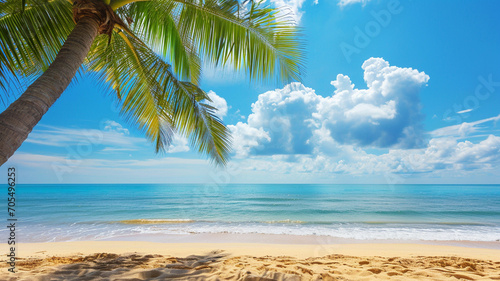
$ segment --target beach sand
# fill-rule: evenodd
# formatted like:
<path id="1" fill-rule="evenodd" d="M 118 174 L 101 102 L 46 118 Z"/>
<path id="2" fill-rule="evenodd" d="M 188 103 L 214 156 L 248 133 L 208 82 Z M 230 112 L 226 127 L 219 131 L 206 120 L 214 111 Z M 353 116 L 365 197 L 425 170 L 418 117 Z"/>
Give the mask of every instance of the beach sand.
<path id="1" fill-rule="evenodd" d="M 0 280 L 123 280 L 135 281 L 144 280 L 351 280 L 500 280 L 500 250 L 480 248 L 419 244 L 389 244 L 385 243 L 359 244 L 333 244 L 327 245 L 240 243 L 167 243 L 120 241 L 89 241 L 85 242 L 22 243 L 17 246 L 17 273 L 7 272 L 8 263 L 2 262 Z"/>

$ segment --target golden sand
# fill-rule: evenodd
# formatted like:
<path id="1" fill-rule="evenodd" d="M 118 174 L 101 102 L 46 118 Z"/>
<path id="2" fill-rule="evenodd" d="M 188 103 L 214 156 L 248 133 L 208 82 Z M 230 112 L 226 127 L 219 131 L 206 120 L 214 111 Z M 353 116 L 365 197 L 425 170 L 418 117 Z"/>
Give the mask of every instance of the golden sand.
<path id="1" fill-rule="evenodd" d="M 88 241 L 84 242 L 32 243 L 19 244 L 18 259 L 16 266 L 17 273 L 7 272 L 7 265 L 3 262 L 0 280 L 127 280 L 131 281 L 148 280 L 306 280 L 500 280 L 500 250 L 460 247 L 413 244 L 357 244 L 301 245 L 243 243 L 174 243 Z"/>

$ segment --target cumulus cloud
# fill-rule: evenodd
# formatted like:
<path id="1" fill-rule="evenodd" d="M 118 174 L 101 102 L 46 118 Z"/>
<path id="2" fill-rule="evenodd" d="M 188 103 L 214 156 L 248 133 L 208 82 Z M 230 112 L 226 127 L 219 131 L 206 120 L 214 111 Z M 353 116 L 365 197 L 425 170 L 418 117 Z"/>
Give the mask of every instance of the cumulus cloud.
<path id="1" fill-rule="evenodd" d="M 209 90 L 208 95 L 210 99 L 212 101 L 207 103 L 217 109 L 217 115 L 222 119 L 226 116 L 228 111 L 228 107 L 227 103 L 225 99 L 219 96 L 214 92 Z"/>
<path id="2" fill-rule="evenodd" d="M 269 134 L 261 128 L 256 128 L 252 127 L 245 123 L 239 122 L 235 125 L 229 125 L 228 127 L 232 133 L 233 139 L 233 149 L 235 152 L 237 157 L 245 157 L 251 154 L 251 150 L 256 149 L 263 148 L 263 146 L 271 140 Z"/>
<path id="3" fill-rule="evenodd" d="M 340 74 L 331 84 L 336 88 L 333 95 L 325 97 L 317 94 L 314 90 L 299 83 L 291 83 L 283 88 L 261 94 L 252 106 L 252 111 L 247 120 L 230 126 L 234 139 L 234 148 L 241 168 L 250 172 L 300 175 L 323 174 L 327 177 L 343 174 L 364 176 L 369 175 L 397 175 L 396 179 L 417 174 L 433 174 L 441 172 L 464 173 L 471 171 L 494 171 L 494 167 L 500 165 L 500 137 L 492 134 L 486 125 L 495 125 L 500 116 L 442 128 L 428 133 L 423 132 L 421 108 L 419 93 L 429 80 L 429 76 L 415 69 L 390 66 L 388 62 L 380 58 L 370 58 L 363 64 L 365 89 L 356 88 L 348 76 Z M 460 140 L 464 136 L 475 136 L 476 141 Z M 405 181 L 395 181 L 393 176 L 390 182 L 401 183 Z"/>
<path id="4" fill-rule="evenodd" d="M 332 83 L 337 89 L 333 95 L 326 97 L 316 94 L 314 90 L 299 83 L 291 83 L 283 88 L 261 94 L 252 106 L 252 111 L 246 123 L 239 123 L 230 127 L 236 139 L 246 136 L 252 138 L 252 142 L 246 142 L 244 147 L 235 147 L 241 150 L 240 155 L 310 154 L 317 146 L 334 141 L 339 144 L 349 144 L 364 147 L 387 147 L 414 148 L 423 146 L 424 135 L 421 128 L 421 120 L 419 92 L 429 78 L 425 73 L 409 68 L 401 68 L 393 66 L 381 58 L 370 58 L 362 66 L 368 89 L 356 89 L 349 77 L 341 74 Z M 260 131 L 259 138 L 252 131 Z"/>
<path id="5" fill-rule="evenodd" d="M 333 96 L 325 98 L 323 102 L 318 105 L 318 112 L 314 115 L 318 119 L 324 121 L 324 125 L 329 129 L 334 139 L 341 143 L 353 143 L 363 146 L 390 147 L 396 146 L 406 148 L 418 147 L 423 145 L 423 136 L 421 128 L 422 115 L 420 111 L 420 103 L 419 92 L 429 79 L 425 73 L 409 68 L 402 68 L 394 66 L 390 66 L 388 62 L 381 58 L 370 58 L 361 66 L 364 71 L 364 79 L 369 89 L 356 89 L 348 76 L 340 74 L 332 84 L 337 88 Z"/>
<path id="6" fill-rule="evenodd" d="M 316 124 L 312 114 L 323 97 L 314 94 L 314 90 L 305 87 L 299 83 L 293 83 L 286 86 L 282 89 L 267 92 L 259 95 L 258 99 L 252 106 L 252 112 L 249 116 L 246 123 L 240 122 L 234 126 L 230 126 L 236 143 L 238 139 L 242 139 L 250 137 L 253 141 L 246 141 L 244 147 L 234 147 L 235 150 L 241 149 L 244 150 L 236 154 L 245 155 L 302 154 L 307 154 L 312 152 L 312 144 L 308 141 Z"/>
<path id="7" fill-rule="evenodd" d="M 457 144 L 455 150 L 454 161 L 452 162 L 465 167 L 462 168 L 469 169 L 474 169 L 476 165 L 487 165 L 491 167 L 492 164 L 498 164 L 500 161 L 500 137 L 489 135 L 488 138 L 476 144 L 469 141 L 465 141 Z"/>

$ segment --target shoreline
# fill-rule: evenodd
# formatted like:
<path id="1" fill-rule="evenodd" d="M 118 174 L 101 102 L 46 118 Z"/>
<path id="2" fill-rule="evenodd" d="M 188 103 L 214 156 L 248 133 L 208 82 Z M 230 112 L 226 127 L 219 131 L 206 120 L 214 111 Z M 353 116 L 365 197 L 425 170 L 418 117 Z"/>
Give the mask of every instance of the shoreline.
<path id="1" fill-rule="evenodd" d="M 197 233 L 193 234 L 147 234 L 123 236 L 97 240 L 98 241 L 139 241 L 161 243 L 207 243 L 214 244 L 237 243 L 274 244 L 307 245 L 324 245 L 347 244 L 411 244 L 434 245 L 489 249 L 500 250 L 500 241 L 474 241 L 466 240 L 462 241 L 454 240 L 384 240 L 365 240 L 319 235 L 302 235 L 280 234 L 262 234 L 258 233 L 250 234 L 220 233 Z"/>

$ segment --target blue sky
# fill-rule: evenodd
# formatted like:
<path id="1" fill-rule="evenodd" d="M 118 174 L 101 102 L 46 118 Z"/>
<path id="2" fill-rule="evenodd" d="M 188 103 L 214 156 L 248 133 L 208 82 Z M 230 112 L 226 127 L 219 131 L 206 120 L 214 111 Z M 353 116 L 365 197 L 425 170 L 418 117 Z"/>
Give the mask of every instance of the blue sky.
<path id="1" fill-rule="evenodd" d="M 500 183 L 500 34 L 499 1 L 443 1 L 272 0 L 273 4 L 294 13 L 295 20 L 302 26 L 306 44 L 307 72 L 302 82 L 286 85 L 251 83 L 244 75 L 206 68 L 201 86 L 210 93 L 224 121 L 233 132 L 233 158 L 226 170 L 215 168 L 203 157 L 192 151 L 184 138 L 177 137 L 168 153 L 156 155 L 152 144 L 148 143 L 138 131 L 121 117 L 113 98 L 93 79 L 86 76 L 75 81 L 49 111 L 18 151 L 0 170 L 3 176 L 7 167 L 16 166 L 20 183 L 122 183 L 253 183 L 370 183 L 393 184 L 416 183 Z"/>

